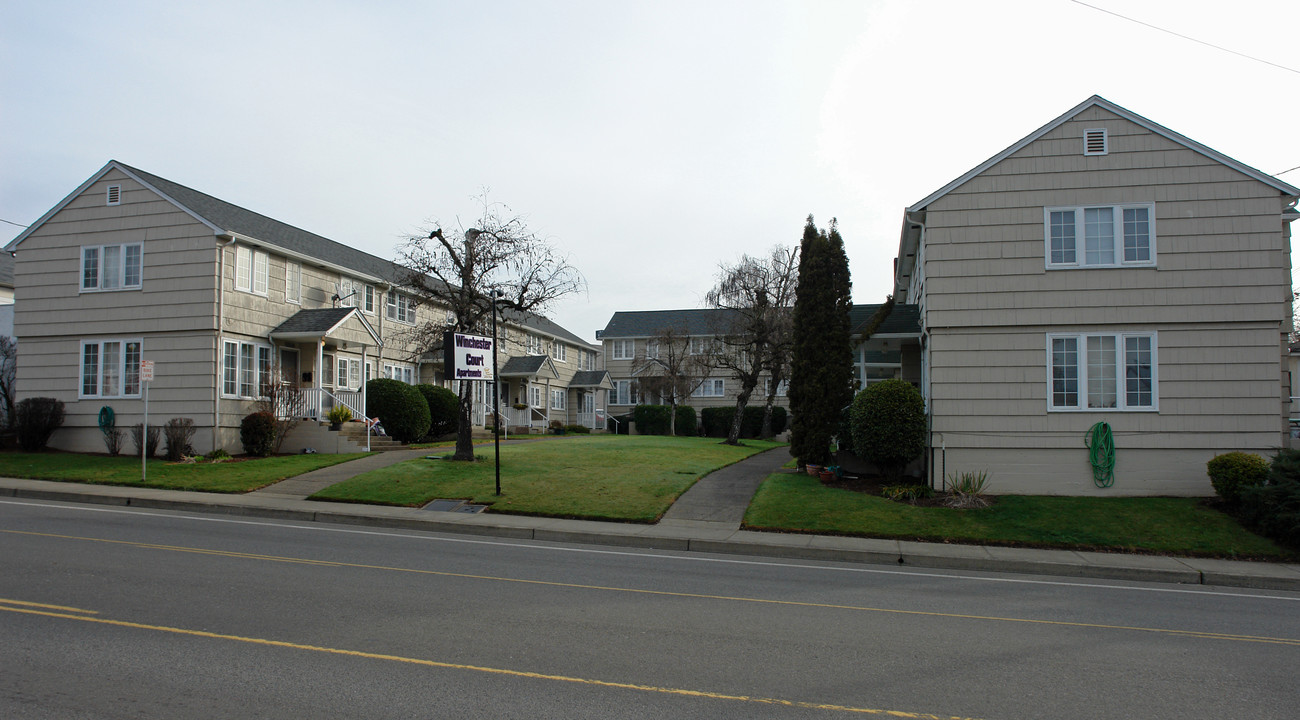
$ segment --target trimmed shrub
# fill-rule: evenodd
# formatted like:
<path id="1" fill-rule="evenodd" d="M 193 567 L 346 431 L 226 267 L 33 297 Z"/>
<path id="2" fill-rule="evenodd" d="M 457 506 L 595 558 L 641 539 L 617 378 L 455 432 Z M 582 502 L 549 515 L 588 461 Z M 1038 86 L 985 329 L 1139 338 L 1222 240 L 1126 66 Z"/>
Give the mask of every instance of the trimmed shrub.
<path id="1" fill-rule="evenodd" d="M 700 410 L 700 420 L 704 435 L 708 437 L 725 438 L 728 434 L 734 415 L 734 407 L 708 407 Z"/>
<path id="2" fill-rule="evenodd" d="M 416 387 L 397 380 L 379 378 L 368 381 L 366 385 L 367 411 L 372 417 L 378 417 L 388 435 L 404 443 L 414 442 L 425 436 L 432 424 L 429 405 L 424 396 Z"/>
<path id="3" fill-rule="evenodd" d="M 1292 479 L 1265 485 L 1246 486 L 1241 489 L 1239 501 L 1239 513 L 1245 523 L 1257 532 L 1294 548 L 1300 548 L 1300 483 Z"/>
<path id="4" fill-rule="evenodd" d="M 1262 485 L 1269 475 L 1270 465 L 1264 458 L 1256 454 L 1243 452 L 1229 452 L 1215 457 L 1207 462 L 1207 472 L 1216 493 L 1228 504 L 1235 507 L 1239 503 L 1242 490 L 1248 487 Z"/>
<path id="5" fill-rule="evenodd" d="M 695 436 L 698 432 L 698 422 L 696 412 L 694 408 L 686 405 L 679 405 L 676 409 L 676 436 Z"/>
<path id="6" fill-rule="evenodd" d="M 167 460 L 174 462 L 195 454 L 191 444 L 192 439 L 195 433 L 194 421 L 189 418 L 172 418 L 166 422 L 163 428 L 163 433 L 166 441 L 165 456 Z"/>
<path id="7" fill-rule="evenodd" d="M 591 434 L 591 428 L 578 424 L 573 424 L 565 426 L 565 431 L 570 434 Z"/>
<path id="8" fill-rule="evenodd" d="M 1278 451 L 1272 459 L 1270 466 L 1268 484 L 1279 484 L 1287 480 L 1300 482 L 1300 450 L 1288 449 L 1283 449 Z"/>
<path id="9" fill-rule="evenodd" d="M 633 419 L 636 424 L 637 433 L 641 435 L 668 435 L 670 428 L 671 407 L 666 405 L 637 405 L 633 411 Z"/>
<path id="10" fill-rule="evenodd" d="M 424 398 L 429 408 L 431 424 L 426 436 L 431 439 L 446 435 L 456 430 L 458 420 L 459 398 L 455 392 L 446 388 L 429 384 L 420 384 L 415 386 Z"/>
<path id="11" fill-rule="evenodd" d="M 143 424 L 139 423 L 131 427 L 131 437 L 134 447 L 134 454 L 140 455 L 142 446 L 146 449 L 147 457 L 155 457 L 161 436 L 161 428 L 155 424 L 148 427 L 147 438 L 141 438 L 144 433 Z"/>
<path id="12" fill-rule="evenodd" d="M 240 430 L 240 437 L 246 454 L 259 457 L 266 457 L 272 454 L 274 448 L 276 429 L 276 419 L 270 412 L 254 412 L 242 419 Z"/>
<path id="13" fill-rule="evenodd" d="M 922 454 L 925 446 L 926 418 L 922 396 L 911 384 L 901 380 L 892 379 L 869 385 L 859 393 L 852 404 L 851 425 L 854 454 L 876 465 L 885 478 L 895 480 L 901 476 L 907 464 Z"/>
<path id="14" fill-rule="evenodd" d="M 37 452 L 45 448 L 54 431 L 63 425 L 65 418 L 64 403 L 54 398 L 42 397 L 26 398 L 19 402 L 16 408 L 15 426 L 19 445 L 26 452 Z"/>

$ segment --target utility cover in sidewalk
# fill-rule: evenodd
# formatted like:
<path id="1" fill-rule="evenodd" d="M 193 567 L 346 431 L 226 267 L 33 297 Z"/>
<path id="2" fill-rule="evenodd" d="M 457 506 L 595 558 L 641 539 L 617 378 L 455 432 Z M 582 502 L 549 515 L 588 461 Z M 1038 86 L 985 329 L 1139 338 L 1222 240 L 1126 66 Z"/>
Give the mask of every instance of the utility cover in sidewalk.
<path id="1" fill-rule="evenodd" d="M 469 504 L 462 500 L 448 499 L 437 499 L 425 505 L 423 509 L 428 510 L 449 512 L 472 513 L 478 513 L 485 509 L 486 506 L 482 505 Z"/>

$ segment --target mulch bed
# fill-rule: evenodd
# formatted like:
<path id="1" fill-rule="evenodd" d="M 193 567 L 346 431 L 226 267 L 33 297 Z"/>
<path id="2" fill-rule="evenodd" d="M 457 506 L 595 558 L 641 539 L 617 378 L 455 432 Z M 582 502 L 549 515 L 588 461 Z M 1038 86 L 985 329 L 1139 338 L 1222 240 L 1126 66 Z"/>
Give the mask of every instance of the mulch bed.
<path id="1" fill-rule="evenodd" d="M 828 481 L 822 481 L 824 486 L 877 496 L 883 496 L 883 491 L 885 487 L 907 484 L 906 482 L 889 483 L 879 476 L 874 474 L 855 476 L 848 474 Z M 933 496 L 926 498 L 921 498 L 906 503 L 919 507 L 945 507 L 948 493 L 936 491 Z M 985 495 L 984 499 L 991 505 L 996 503 L 997 497 Z"/>

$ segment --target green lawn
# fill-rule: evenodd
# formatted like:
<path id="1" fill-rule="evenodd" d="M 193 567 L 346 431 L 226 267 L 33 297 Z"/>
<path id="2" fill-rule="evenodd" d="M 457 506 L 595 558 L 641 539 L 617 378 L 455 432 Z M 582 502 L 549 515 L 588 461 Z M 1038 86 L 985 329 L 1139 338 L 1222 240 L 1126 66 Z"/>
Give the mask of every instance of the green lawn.
<path id="1" fill-rule="evenodd" d="M 141 461 L 139 457 L 90 455 L 52 452 L 37 453 L 3 452 L 0 456 L 0 476 L 23 478 L 226 493 L 244 493 L 306 472 L 364 456 L 360 454 L 333 455 L 326 454 L 289 455 L 232 462 L 183 464 L 151 459 L 147 464 L 146 481 L 141 482 Z"/>
<path id="2" fill-rule="evenodd" d="M 601 435 L 568 437 L 501 447 L 502 496 L 496 497 L 492 446 L 477 448 L 483 462 L 469 463 L 441 460 L 415 460 L 371 472 L 325 489 L 311 499 L 409 506 L 420 506 L 434 499 L 463 499 L 492 506 L 491 511 L 550 516 L 642 522 L 653 522 L 702 475 L 778 444 L 751 440 L 740 447 L 726 446 L 715 439 Z"/>
<path id="3" fill-rule="evenodd" d="M 843 489 L 829 488 L 810 476 L 788 473 L 771 475 L 759 489 L 744 519 L 748 528 L 929 541 L 1124 551 L 1200 556 L 1278 559 L 1295 555 L 1267 540 L 1245 530 L 1232 518 L 1209 507 L 1196 498 L 1121 498 L 1033 496 L 1002 496 L 989 508 L 975 510 L 917 507 Z"/>

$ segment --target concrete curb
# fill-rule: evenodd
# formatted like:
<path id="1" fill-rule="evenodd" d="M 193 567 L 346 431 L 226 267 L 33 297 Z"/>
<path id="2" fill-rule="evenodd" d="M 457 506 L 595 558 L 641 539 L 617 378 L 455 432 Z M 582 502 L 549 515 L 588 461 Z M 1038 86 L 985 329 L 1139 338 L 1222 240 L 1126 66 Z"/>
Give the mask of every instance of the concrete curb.
<path id="1" fill-rule="evenodd" d="M 256 494 L 234 495 L 0 478 L 0 497 L 67 502 L 381 528 L 670 551 L 751 555 L 771 558 L 951 570 L 959 570 L 1230 587 L 1300 592 L 1300 564 L 1272 563 L 1072 551 L 994 547 L 738 530 L 725 523 L 666 521 L 656 525 L 643 525 L 506 515 L 449 513 L 407 508 L 342 504 Z"/>

